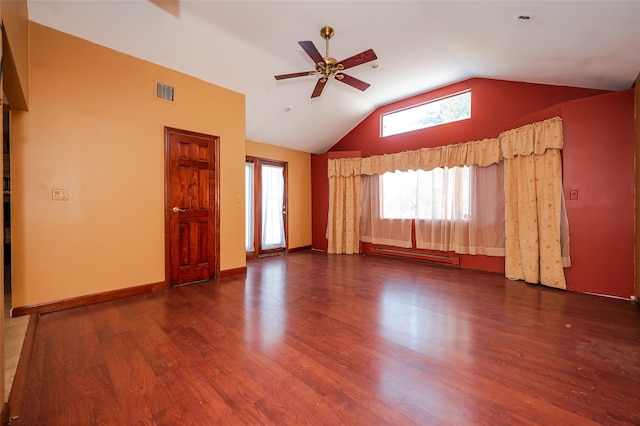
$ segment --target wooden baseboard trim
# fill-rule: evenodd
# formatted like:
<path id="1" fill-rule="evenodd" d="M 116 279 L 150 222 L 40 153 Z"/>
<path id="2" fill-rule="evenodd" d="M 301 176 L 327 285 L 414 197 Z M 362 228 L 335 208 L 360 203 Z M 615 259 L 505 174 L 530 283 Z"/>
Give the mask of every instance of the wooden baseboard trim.
<path id="1" fill-rule="evenodd" d="M 220 278 L 228 277 L 233 276 L 246 274 L 247 270 L 246 265 L 245 267 L 235 268 L 222 271 L 220 271 Z"/>
<path id="2" fill-rule="evenodd" d="M 291 248 L 287 251 L 290 253 L 294 253 L 303 251 L 307 251 L 312 249 L 311 245 L 307 245 L 309 246 L 295 247 L 297 248 Z"/>
<path id="3" fill-rule="evenodd" d="M 27 384 L 27 377 L 32 355 L 39 316 L 35 314 L 31 314 L 25 335 L 24 341 L 10 393 L 7 406 L 7 420 L 11 420 L 21 417 L 23 409 Z M 3 425 L 5 420 L 3 415 Z"/>
<path id="4" fill-rule="evenodd" d="M 59 301 L 21 307 L 12 308 L 12 316 L 20 316 L 30 314 L 42 314 L 103 302 L 130 296 L 153 292 L 167 288 L 167 284 L 164 281 L 155 283 L 115 290 L 72 298 Z"/>

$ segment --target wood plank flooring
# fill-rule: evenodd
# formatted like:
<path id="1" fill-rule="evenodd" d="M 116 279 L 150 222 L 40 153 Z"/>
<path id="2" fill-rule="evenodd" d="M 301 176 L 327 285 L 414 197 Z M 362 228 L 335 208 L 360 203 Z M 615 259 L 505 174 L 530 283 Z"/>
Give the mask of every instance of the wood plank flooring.
<path id="1" fill-rule="evenodd" d="M 556 290 L 509 281 L 498 275 L 373 256 L 328 255 L 314 251 L 249 261 L 246 276 L 232 277 L 40 316 L 29 372 L 23 412 L 13 425 L 156 425 L 313 424 L 535 425 L 640 424 L 640 310 L 631 302 Z"/>

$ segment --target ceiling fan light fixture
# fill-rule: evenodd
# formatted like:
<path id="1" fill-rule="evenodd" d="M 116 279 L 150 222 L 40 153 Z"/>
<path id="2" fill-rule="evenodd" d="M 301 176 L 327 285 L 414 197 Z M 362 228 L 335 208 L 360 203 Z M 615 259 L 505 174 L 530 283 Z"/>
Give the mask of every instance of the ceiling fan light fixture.
<path id="1" fill-rule="evenodd" d="M 316 84 L 311 96 L 312 98 L 320 96 L 328 79 L 333 76 L 335 79 L 362 91 L 366 90 L 371 85 L 348 75 L 342 73 L 343 70 L 372 61 L 377 59 L 375 52 L 371 49 L 362 52 L 346 59 L 339 61 L 329 55 L 329 39 L 333 37 L 334 31 L 332 27 L 326 26 L 320 29 L 320 34 L 326 41 L 326 55 L 323 57 L 315 46 L 312 41 L 299 41 L 298 43 L 307 54 L 315 63 L 314 71 L 293 73 L 274 76 L 276 80 L 312 75 L 319 75 L 320 77 Z"/>

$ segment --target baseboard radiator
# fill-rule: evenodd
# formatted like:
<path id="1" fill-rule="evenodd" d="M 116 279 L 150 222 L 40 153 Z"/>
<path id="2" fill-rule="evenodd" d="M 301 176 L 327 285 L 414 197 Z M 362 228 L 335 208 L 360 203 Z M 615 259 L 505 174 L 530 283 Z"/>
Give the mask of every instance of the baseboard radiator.
<path id="1" fill-rule="evenodd" d="M 373 247 L 374 254 L 403 257 L 450 265 L 456 266 L 460 266 L 460 259 L 458 256 L 445 254 L 440 254 L 424 252 L 408 249 L 381 247 Z"/>

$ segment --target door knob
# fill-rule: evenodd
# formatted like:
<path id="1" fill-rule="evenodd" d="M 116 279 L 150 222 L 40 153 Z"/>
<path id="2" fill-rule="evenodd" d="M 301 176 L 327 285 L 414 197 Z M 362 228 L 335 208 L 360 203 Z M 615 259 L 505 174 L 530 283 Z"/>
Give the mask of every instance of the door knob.
<path id="1" fill-rule="evenodd" d="M 176 206 L 177 207 L 173 207 L 172 211 L 175 213 L 181 212 L 185 212 L 186 210 L 187 209 L 182 209 Z"/>

